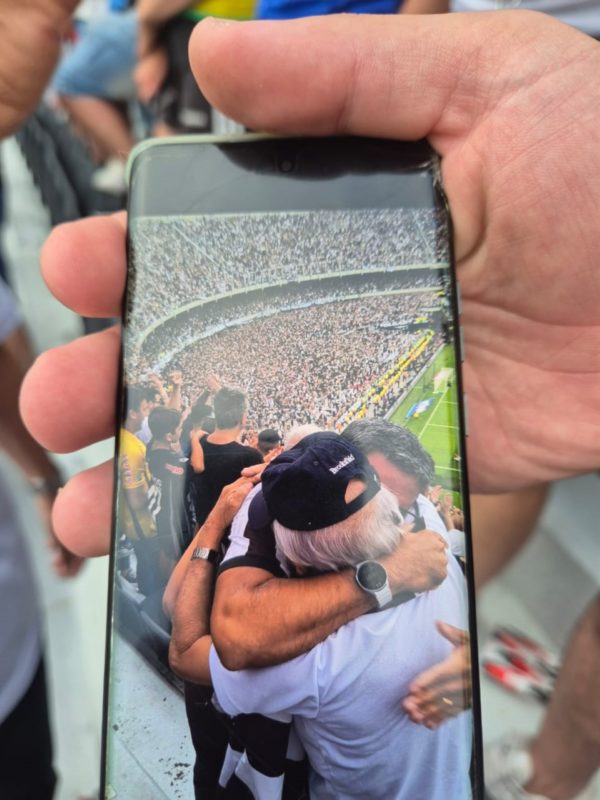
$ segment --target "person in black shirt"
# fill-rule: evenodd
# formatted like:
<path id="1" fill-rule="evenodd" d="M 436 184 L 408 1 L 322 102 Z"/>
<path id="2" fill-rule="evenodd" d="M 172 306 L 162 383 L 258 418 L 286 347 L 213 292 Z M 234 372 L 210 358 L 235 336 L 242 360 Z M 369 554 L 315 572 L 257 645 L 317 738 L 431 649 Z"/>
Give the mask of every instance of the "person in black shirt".
<path id="1" fill-rule="evenodd" d="M 243 468 L 263 463 L 263 457 L 258 450 L 241 444 L 239 440 L 246 421 L 246 398 L 242 391 L 221 386 L 215 395 L 213 401 L 215 428 L 209 435 L 203 430 L 192 430 L 190 463 L 193 500 L 198 526 L 202 526 L 216 503 L 224 487 L 239 479 Z M 186 710 L 192 741 L 196 754 L 194 769 L 195 797 L 207 800 L 220 796 L 219 778 L 228 743 L 228 733 L 212 704 L 212 689 L 187 682 L 184 687 Z"/>
<path id="2" fill-rule="evenodd" d="M 223 488 L 240 477 L 242 469 L 261 463 L 264 457 L 257 449 L 240 444 L 239 439 L 246 420 L 246 399 L 243 392 L 223 386 L 214 396 L 215 431 L 207 436 L 202 430 L 192 437 L 191 464 L 194 505 L 198 525 L 202 525 L 218 499 Z"/>
<path id="3" fill-rule="evenodd" d="M 148 496 L 149 508 L 155 520 L 160 544 L 161 559 L 165 562 L 165 570 L 168 575 L 194 533 L 195 525 L 193 507 L 186 496 L 186 466 L 188 459 L 183 456 L 180 450 L 181 414 L 176 410 L 159 406 L 150 413 L 148 422 L 152 438 L 151 446 L 147 454 L 147 462 L 151 475 Z"/>

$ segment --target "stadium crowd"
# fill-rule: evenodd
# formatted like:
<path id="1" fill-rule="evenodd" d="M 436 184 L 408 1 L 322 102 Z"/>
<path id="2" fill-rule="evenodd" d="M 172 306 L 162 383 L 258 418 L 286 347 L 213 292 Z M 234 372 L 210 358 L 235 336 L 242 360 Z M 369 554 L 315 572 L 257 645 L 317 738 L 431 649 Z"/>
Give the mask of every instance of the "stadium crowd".
<path id="1" fill-rule="evenodd" d="M 219 374 L 226 384 L 240 387 L 248 394 L 250 414 L 256 428 L 278 428 L 311 422 L 324 427 L 334 427 L 338 418 L 390 367 L 411 350 L 422 337 L 422 331 L 402 332 L 402 321 L 414 318 L 418 308 L 429 301 L 429 294 L 418 293 L 414 295 L 384 295 L 312 305 L 266 316 L 261 315 L 246 323 L 221 326 L 220 330 L 179 350 L 174 361 L 160 366 L 165 374 L 175 364 L 187 378 L 183 395 L 192 398 L 201 393 L 203 376 L 213 372 Z M 400 385 L 407 385 L 421 365 L 421 359 L 410 366 Z M 144 372 L 129 371 L 137 381 L 156 363 L 147 358 L 142 361 Z M 431 357 L 440 341 L 436 336 L 423 357 Z M 400 387 L 389 395 L 395 401 L 400 393 Z M 184 331 L 180 341 L 187 341 Z"/>
<path id="2" fill-rule="evenodd" d="M 250 287 L 278 284 L 304 277 L 359 271 L 364 272 L 394 270 L 401 266 L 446 263 L 448 252 L 439 252 L 440 231 L 436 232 L 437 214 L 428 209 L 393 209 L 386 210 L 285 213 L 236 216 L 218 216 L 163 220 L 151 218 L 138 220 L 133 226 L 131 240 L 132 262 L 137 281 L 145 286 L 143 308 L 131 307 L 128 314 L 140 331 L 196 299 L 222 295 Z"/>
<path id="3" fill-rule="evenodd" d="M 415 278 L 401 272 L 379 276 L 377 281 L 365 281 L 363 276 L 339 279 L 328 279 L 282 287 L 271 287 L 267 289 L 252 290 L 230 298 L 224 298 L 197 304 L 193 308 L 176 315 L 155 328 L 138 344 L 132 335 L 128 340 L 128 346 L 135 353 L 141 354 L 145 363 L 162 368 L 184 347 L 232 326 L 249 322 L 253 319 L 272 316 L 278 312 L 304 308 L 310 305 L 320 305 L 358 296 L 381 295 L 395 296 L 397 303 L 397 310 L 394 321 L 395 325 L 409 324 L 421 313 L 431 314 L 439 309 L 440 299 L 433 290 L 436 285 L 436 275 L 432 273 L 425 278 Z M 139 357 L 133 356 L 131 365 L 132 375 L 136 374 L 139 364 Z M 417 289 L 431 289 L 427 296 Z"/>

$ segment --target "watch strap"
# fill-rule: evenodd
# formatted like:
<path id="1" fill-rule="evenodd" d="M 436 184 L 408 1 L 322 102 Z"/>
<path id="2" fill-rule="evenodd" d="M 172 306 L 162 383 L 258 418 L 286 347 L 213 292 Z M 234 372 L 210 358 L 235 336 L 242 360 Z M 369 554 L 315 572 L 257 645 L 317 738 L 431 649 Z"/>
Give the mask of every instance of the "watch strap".
<path id="1" fill-rule="evenodd" d="M 393 597 L 389 583 L 386 582 L 386 585 L 379 590 L 371 591 L 376 600 L 379 608 L 380 609 L 388 605 L 392 601 Z"/>
<path id="2" fill-rule="evenodd" d="M 217 564 L 219 558 L 219 554 L 216 550 L 205 547 L 199 547 L 194 549 L 191 555 L 191 560 L 204 560 L 212 564 Z"/>

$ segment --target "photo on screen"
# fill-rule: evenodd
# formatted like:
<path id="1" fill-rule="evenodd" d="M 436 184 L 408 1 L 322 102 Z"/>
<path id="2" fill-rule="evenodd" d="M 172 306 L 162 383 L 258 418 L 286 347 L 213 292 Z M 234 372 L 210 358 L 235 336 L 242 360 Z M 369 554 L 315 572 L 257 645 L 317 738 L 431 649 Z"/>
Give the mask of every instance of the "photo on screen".
<path id="1" fill-rule="evenodd" d="M 442 698 L 447 711 L 436 726 L 424 726 L 408 714 L 419 677 L 449 657 L 461 635 L 468 643 L 464 485 L 447 222 L 444 213 L 433 207 L 140 217 L 130 221 L 130 269 L 124 337 L 123 404 L 119 442 L 106 754 L 106 797 L 140 799 L 228 797 L 399 800 L 470 799 L 473 729 L 468 680 L 459 694 Z M 392 591 L 372 562 L 392 566 L 409 538 L 435 533 L 448 556 L 445 578 L 426 591 Z M 199 527 L 219 528 L 224 491 L 243 475 L 250 481 L 230 523 L 220 525 L 217 564 L 189 561 Z M 236 587 L 235 625 L 246 663 L 224 633 L 229 587 Z M 263 616 L 254 613 L 248 580 L 255 591 L 286 592 Z M 357 566 L 366 563 L 371 597 L 356 582 Z M 295 629 L 304 610 L 319 622 L 310 632 Z M 182 653 L 174 656 L 171 638 L 176 623 Z M 322 625 L 315 607 L 315 586 L 322 599 Z"/>

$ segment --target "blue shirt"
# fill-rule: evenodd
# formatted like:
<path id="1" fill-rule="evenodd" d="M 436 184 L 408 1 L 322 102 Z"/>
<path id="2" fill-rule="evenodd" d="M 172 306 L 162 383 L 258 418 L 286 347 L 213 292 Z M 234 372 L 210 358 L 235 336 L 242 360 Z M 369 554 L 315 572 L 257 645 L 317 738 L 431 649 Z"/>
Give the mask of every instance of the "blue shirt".
<path id="1" fill-rule="evenodd" d="M 289 19 L 301 17 L 341 13 L 355 13 L 392 14 L 397 12 L 403 0 L 259 0 L 257 12 L 257 19 Z"/>

